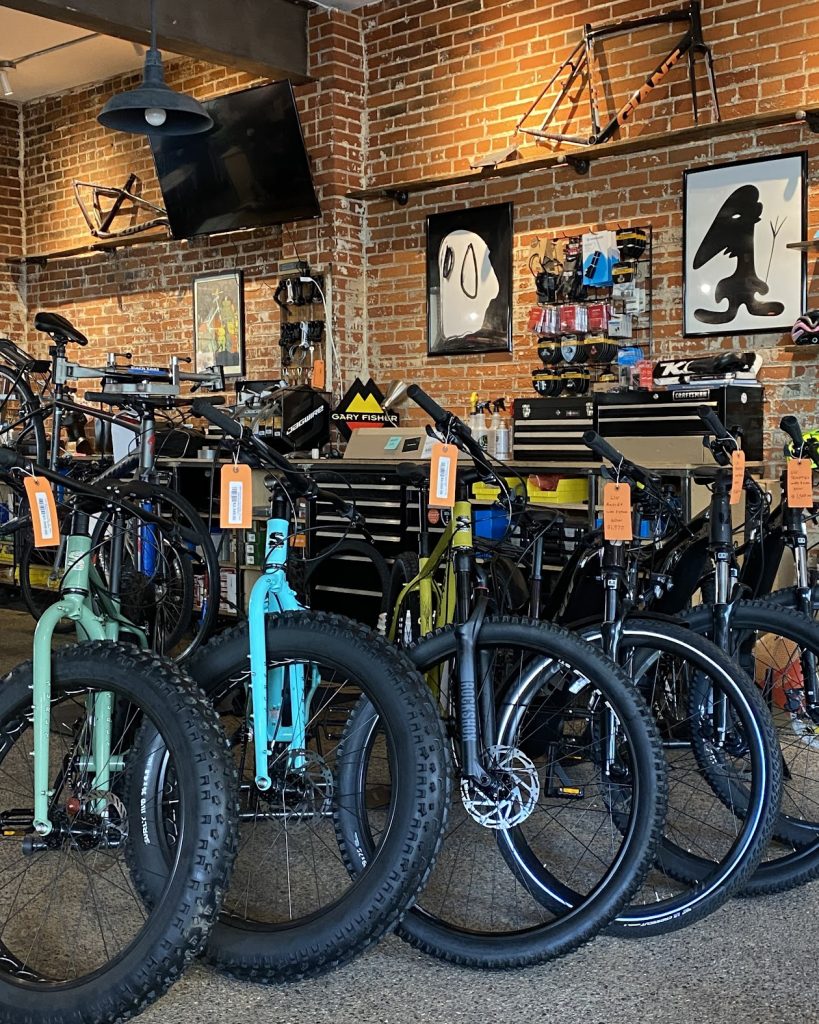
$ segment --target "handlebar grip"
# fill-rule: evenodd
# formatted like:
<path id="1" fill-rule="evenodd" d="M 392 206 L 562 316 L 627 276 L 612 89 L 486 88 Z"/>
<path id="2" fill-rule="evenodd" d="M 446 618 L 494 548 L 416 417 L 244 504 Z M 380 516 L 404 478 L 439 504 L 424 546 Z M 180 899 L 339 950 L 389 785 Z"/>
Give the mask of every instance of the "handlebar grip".
<path id="1" fill-rule="evenodd" d="M 717 438 L 723 439 L 727 437 L 731 436 L 722 422 L 714 410 L 707 406 L 701 404 L 697 411 L 701 420 L 707 427 L 709 431 Z"/>
<path id="2" fill-rule="evenodd" d="M 446 420 L 449 414 L 416 384 L 412 384 L 407 390 L 407 396 L 424 410 L 436 424 L 440 423 Z"/>
<path id="3" fill-rule="evenodd" d="M 0 447 L 0 469 L 9 469 L 17 467 L 22 467 L 26 465 L 25 460 L 13 449 L 5 447 Z"/>
<path id="4" fill-rule="evenodd" d="M 213 402 L 202 399 L 195 399 L 191 407 L 193 414 L 204 418 L 214 425 L 220 427 L 226 435 L 239 439 L 243 437 L 243 427 L 235 420 L 226 414 L 216 410 L 213 406 Z"/>
<path id="5" fill-rule="evenodd" d="M 803 445 L 803 438 L 801 429 L 798 421 L 796 417 L 791 415 L 787 415 L 782 418 L 780 422 L 780 427 L 789 437 L 795 446 L 800 447 Z"/>
<path id="6" fill-rule="evenodd" d="M 582 439 L 585 445 L 602 458 L 607 460 L 615 466 L 624 461 L 624 456 L 594 430 L 590 430 L 583 433 Z"/>

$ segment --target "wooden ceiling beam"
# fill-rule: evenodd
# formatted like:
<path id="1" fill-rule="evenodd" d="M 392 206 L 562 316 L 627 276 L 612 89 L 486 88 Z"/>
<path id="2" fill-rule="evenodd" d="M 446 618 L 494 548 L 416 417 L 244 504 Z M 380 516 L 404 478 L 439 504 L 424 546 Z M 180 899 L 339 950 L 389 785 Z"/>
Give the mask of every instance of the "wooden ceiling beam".
<path id="1" fill-rule="evenodd" d="M 295 84 L 308 80 L 307 57 L 307 6 L 283 0 L 212 0 L 160 0 L 157 4 L 158 43 L 161 49 L 275 79 L 290 78 Z M 6 7 L 144 45 L 149 43 L 149 0 L 132 0 L 128 3 L 113 3 L 108 0 L 28 0 L 2 0 Z"/>

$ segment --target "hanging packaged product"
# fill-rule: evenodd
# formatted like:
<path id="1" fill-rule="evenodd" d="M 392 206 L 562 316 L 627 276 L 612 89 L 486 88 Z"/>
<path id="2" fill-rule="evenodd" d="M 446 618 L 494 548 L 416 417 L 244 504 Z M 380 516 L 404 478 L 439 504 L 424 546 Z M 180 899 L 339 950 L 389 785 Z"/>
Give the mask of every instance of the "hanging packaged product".
<path id="1" fill-rule="evenodd" d="M 587 232 L 582 237 L 583 284 L 589 287 L 610 287 L 612 283 L 612 267 L 619 258 L 619 252 L 616 242 L 616 235 L 614 231 L 604 230 L 596 232 Z"/>
<path id="2" fill-rule="evenodd" d="M 528 331 L 535 333 L 543 333 L 542 325 L 545 309 L 538 307 L 534 307 L 530 309 L 528 320 Z"/>
<path id="3" fill-rule="evenodd" d="M 563 381 L 560 374 L 551 369 L 549 370 L 539 368 L 532 371 L 532 382 L 534 390 L 543 397 L 552 398 L 558 397 L 563 388 Z"/>
<path id="4" fill-rule="evenodd" d="M 633 322 L 631 314 L 627 313 L 616 313 L 611 316 L 609 323 L 608 332 L 611 337 L 620 338 L 631 338 L 633 334 Z"/>
<path id="5" fill-rule="evenodd" d="M 594 333 L 605 332 L 608 326 L 611 310 L 608 303 L 600 302 L 590 303 L 586 306 L 587 318 L 587 330 Z"/>
<path id="6" fill-rule="evenodd" d="M 634 261 L 640 259 L 646 249 L 648 242 L 648 233 L 644 228 L 637 227 L 619 228 L 616 232 L 616 244 L 622 261 Z"/>
<path id="7" fill-rule="evenodd" d="M 620 385 L 633 389 L 639 388 L 639 376 L 637 368 L 639 363 L 643 360 L 643 352 L 638 346 L 627 346 L 619 349 L 617 358 L 618 368 L 618 378 Z"/>
<path id="8" fill-rule="evenodd" d="M 538 346 L 538 354 L 545 366 L 549 366 L 560 362 L 561 358 L 561 346 L 558 342 L 549 341 Z"/>

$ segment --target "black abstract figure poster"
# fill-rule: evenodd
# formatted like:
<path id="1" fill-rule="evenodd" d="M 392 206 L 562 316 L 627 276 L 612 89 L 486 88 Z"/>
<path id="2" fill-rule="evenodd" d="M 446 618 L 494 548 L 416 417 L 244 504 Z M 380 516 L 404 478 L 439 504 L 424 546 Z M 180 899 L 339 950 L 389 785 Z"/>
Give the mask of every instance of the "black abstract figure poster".
<path id="1" fill-rule="evenodd" d="M 684 184 L 684 335 L 729 335 L 788 330 L 803 309 L 805 291 L 804 254 L 787 246 L 805 238 L 805 153 L 794 154 L 687 171 Z"/>
<path id="2" fill-rule="evenodd" d="M 511 350 L 512 212 L 512 204 L 506 203 L 430 215 L 427 224 L 428 355 L 466 354 Z"/>

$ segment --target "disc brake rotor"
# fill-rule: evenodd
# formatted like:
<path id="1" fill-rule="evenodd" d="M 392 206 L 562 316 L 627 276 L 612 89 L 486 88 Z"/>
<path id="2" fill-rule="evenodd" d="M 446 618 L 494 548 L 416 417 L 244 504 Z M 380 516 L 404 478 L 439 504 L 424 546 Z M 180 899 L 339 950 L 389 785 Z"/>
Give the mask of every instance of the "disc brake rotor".
<path id="1" fill-rule="evenodd" d="M 497 782 L 497 790 L 493 793 L 479 787 L 471 779 L 462 779 L 461 784 L 461 797 L 465 810 L 477 823 L 486 828 L 498 830 L 508 830 L 522 824 L 533 812 L 540 794 L 540 782 L 534 763 L 518 747 L 492 746 L 486 750 L 487 761 L 486 766 Z"/>

